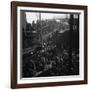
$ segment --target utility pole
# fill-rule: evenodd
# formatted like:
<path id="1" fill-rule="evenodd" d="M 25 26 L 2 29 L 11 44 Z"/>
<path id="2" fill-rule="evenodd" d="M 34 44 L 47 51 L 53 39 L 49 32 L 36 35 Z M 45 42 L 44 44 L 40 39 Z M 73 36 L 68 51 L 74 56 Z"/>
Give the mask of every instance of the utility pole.
<path id="1" fill-rule="evenodd" d="M 41 13 L 39 11 L 39 17 L 40 29 L 40 38 L 41 44 L 43 47 L 43 43 L 42 34 L 42 24 L 41 17 Z"/>

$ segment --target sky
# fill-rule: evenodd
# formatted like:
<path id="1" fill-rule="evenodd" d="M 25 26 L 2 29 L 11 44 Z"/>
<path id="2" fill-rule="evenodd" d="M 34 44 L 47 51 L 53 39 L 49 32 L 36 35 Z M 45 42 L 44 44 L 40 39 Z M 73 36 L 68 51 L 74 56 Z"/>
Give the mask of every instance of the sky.
<path id="1" fill-rule="evenodd" d="M 41 18 L 42 20 L 49 19 L 64 18 L 66 18 L 66 14 L 62 14 L 50 13 L 41 13 Z M 26 19 L 28 23 L 32 23 L 32 21 L 36 21 L 35 22 L 39 19 L 39 13 L 37 12 L 26 12 Z"/>

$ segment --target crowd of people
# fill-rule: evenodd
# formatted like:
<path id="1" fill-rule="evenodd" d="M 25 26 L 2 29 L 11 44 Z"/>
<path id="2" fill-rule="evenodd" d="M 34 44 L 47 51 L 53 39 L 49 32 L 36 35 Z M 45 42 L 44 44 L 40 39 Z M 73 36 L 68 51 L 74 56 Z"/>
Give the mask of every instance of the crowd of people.
<path id="1" fill-rule="evenodd" d="M 61 46 L 61 48 L 57 48 L 57 46 L 54 42 L 54 45 L 53 43 L 49 43 L 49 42 L 48 40 L 48 44 L 45 44 L 42 46 L 37 47 L 33 49 L 34 50 L 28 53 L 29 54 L 24 54 L 23 57 L 23 77 L 38 77 L 53 76 L 57 76 L 72 75 L 78 75 L 79 73 L 79 49 L 72 49 L 72 53 L 68 53 L 70 52 L 69 50 L 69 46 L 64 47 L 64 45 Z"/>

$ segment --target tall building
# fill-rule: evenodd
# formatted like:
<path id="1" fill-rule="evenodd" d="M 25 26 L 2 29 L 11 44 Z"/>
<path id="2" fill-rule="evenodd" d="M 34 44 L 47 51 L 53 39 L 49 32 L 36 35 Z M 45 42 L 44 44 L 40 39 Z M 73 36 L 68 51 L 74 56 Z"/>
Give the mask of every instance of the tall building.
<path id="1" fill-rule="evenodd" d="M 27 21 L 26 20 L 26 16 L 25 11 L 21 11 L 20 15 L 20 19 L 21 25 L 20 24 L 21 30 L 25 30 L 26 29 L 26 25 Z"/>

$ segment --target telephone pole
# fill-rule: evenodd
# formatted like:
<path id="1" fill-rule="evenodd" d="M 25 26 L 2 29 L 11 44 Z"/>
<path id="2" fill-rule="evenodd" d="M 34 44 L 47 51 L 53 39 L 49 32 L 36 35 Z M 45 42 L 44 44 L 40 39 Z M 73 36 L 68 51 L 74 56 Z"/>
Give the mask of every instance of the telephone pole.
<path id="1" fill-rule="evenodd" d="M 39 11 L 39 17 L 40 29 L 40 38 L 41 44 L 43 47 L 43 43 L 42 34 L 42 24 L 41 17 L 41 13 Z"/>

